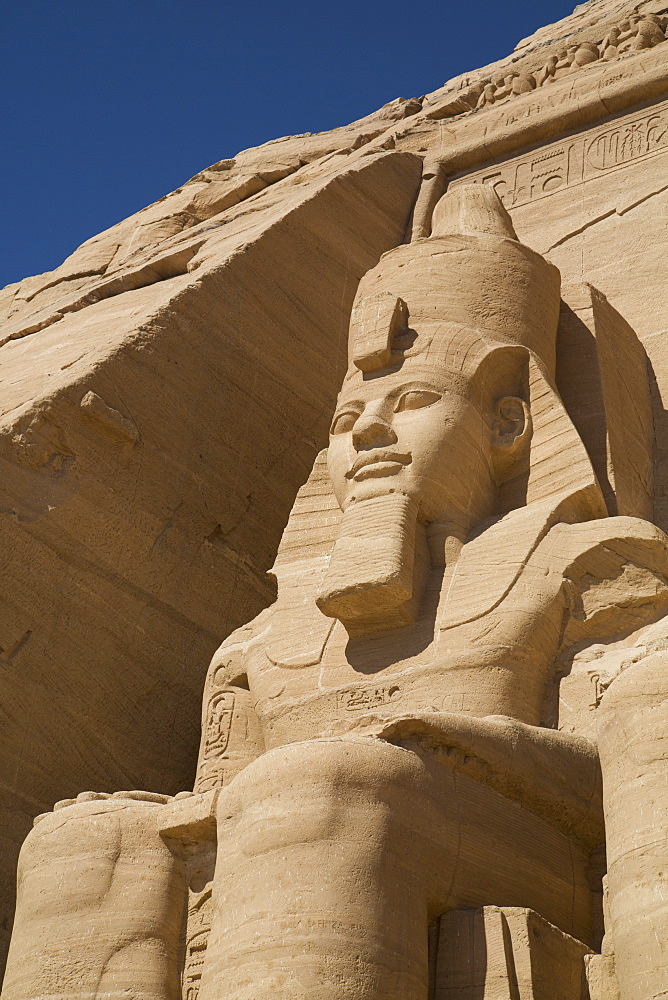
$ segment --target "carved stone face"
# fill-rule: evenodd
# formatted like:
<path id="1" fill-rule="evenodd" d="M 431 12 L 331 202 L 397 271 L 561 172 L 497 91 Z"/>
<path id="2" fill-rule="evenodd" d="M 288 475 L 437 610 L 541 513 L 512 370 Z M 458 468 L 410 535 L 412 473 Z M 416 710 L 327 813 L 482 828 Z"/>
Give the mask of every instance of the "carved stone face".
<path id="1" fill-rule="evenodd" d="M 392 493 L 404 493 L 419 500 L 422 520 L 468 523 L 484 515 L 484 508 L 493 494 L 491 466 L 491 421 L 471 402 L 448 389 L 448 375 L 423 366 L 404 365 L 398 372 L 363 379 L 355 377 L 343 388 L 331 427 L 328 465 L 334 492 L 343 511 L 350 503 Z"/>

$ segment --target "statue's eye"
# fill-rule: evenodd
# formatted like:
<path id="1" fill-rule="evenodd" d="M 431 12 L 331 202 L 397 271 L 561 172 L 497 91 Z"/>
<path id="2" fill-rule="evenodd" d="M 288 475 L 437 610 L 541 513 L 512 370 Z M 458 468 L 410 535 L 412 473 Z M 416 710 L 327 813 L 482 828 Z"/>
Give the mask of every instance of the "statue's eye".
<path id="1" fill-rule="evenodd" d="M 331 434 L 337 434 L 349 432 L 353 429 L 353 427 L 359 416 L 359 412 L 352 410 L 346 410 L 335 415 L 330 431 Z"/>
<path id="2" fill-rule="evenodd" d="M 412 410 L 428 406 L 438 401 L 442 398 L 438 392 L 427 390 L 411 390 L 403 394 L 399 399 L 395 407 L 396 412 L 407 410 Z"/>

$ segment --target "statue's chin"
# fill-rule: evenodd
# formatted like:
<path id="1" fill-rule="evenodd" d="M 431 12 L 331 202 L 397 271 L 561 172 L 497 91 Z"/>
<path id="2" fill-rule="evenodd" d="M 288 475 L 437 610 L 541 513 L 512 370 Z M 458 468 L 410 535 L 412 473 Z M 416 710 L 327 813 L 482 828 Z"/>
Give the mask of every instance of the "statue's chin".
<path id="1" fill-rule="evenodd" d="M 325 615 L 341 620 L 351 635 L 358 631 L 379 631 L 411 624 L 417 615 L 429 561 L 426 546 L 424 527 L 418 523 L 418 500 L 399 489 L 388 489 L 388 476 L 364 480 L 345 509 L 339 532 L 316 603 Z"/>
<path id="2" fill-rule="evenodd" d="M 395 496 L 412 496 L 419 503 L 418 491 L 408 475 L 406 467 L 398 462 L 384 462 L 364 467 L 349 483 L 347 495 L 342 506 L 344 511 L 355 505 L 369 500 Z"/>

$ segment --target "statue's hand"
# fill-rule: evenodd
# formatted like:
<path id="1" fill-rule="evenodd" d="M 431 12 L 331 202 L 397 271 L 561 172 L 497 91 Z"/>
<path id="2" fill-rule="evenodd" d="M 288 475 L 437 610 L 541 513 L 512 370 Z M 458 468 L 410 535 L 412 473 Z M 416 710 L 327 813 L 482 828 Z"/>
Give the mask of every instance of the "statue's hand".
<path id="1" fill-rule="evenodd" d="M 549 820 L 574 831 L 584 841 L 596 845 L 604 840 L 600 769 L 595 746 L 589 740 L 570 734 L 526 724 L 505 716 L 476 717 L 459 713 L 419 711 L 402 715 L 369 714 L 343 726 L 334 724 L 323 736 L 364 737 L 379 739 L 436 756 L 450 767 L 464 771 L 476 780 L 490 785 L 508 797 L 519 800 Z"/>
<path id="2" fill-rule="evenodd" d="M 79 793 L 75 798 L 66 798 L 55 803 L 51 812 L 45 812 L 36 816 L 32 825 L 36 825 L 42 820 L 56 812 L 74 806 L 80 805 L 84 803 L 111 800 L 115 803 L 129 805 L 135 802 L 147 802 L 157 804 L 164 804 L 172 800 L 172 796 L 153 792 L 138 790 L 129 790 L 125 791 L 117 791 L 112 793 L 88 791 Z"/>
<path id="3" fill-rule="evenodd" d="M 392 710 L 364 714 L 353 719 L 335 720 L 321 735 L 326 737 L 347 735 L 364 736 L 392 739 L 419 734 L 431 728 L 442 734 L 447 734 L 460 740 L 470 737 L 471 723 L 472 717 L 461 713 L 452 713 L 432 711 L 418 711 L 399 714 Z"/>

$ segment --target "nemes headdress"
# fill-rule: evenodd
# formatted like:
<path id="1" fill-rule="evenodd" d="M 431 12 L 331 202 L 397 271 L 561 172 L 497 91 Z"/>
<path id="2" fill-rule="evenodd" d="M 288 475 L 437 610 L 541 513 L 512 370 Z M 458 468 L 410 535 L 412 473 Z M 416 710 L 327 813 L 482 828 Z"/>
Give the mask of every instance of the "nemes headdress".
<path id="1" fill-rule="evenodd" d="M 348 378 L 354 377 L 356 371 L 366 374 L 394 366 L 413 356 L 423 365 L 444 368 L 456 376 L 465 374 L 471 360 L 489 345 L 523 346 L 544 364 L 546 372 L 554 378 L 556 341 L 560 302 L 560 274 L 552 264 L 518 241 L 510 217 L 491 187 L 484 185 L 462 185 L 448 192 L 435 207 L 431 237 L 386 252 L 377 266 L 362 278 L 355 301 L 350 325 Z"/>
<path id="2" fill-rule="evenodd" d="M 517 550 L 530 549 L 555 521 L 584 521 L 618 513 L 651 518 L 651 413 L 644 352 L 634 332 L 599 292 L 585 284 L 562 292 L 558 269 L 518 240 L 509 216 L 492 187 L 459 183 L 448 191 L 434 209 L 431 236 L 391 250 L 361 280 L 351 315 L 348 368 L 342 392 L 354 391 L 354 384 L 401 370 L 409 378 L 438 374 L 450 391 L 464 395 L 484 409 L 505 395 L 522 396 L 530 414 L 530 432 L 520 460 L 498 470 L 497 507 L 490 522 L 479 529 L 494 535 L 494 520 L 513 518 L 517 534 Z M 306 485 L 299 493 L 273 566 L 279 587 L 280 607 L 313 605 L 312 638 L 306 635 L 302 616 L 299 665 L 317 661 L 330 626 L 314 604 L 333 617 L 343 617 L 327 607 L 343 606 L 336 595 L 336 552 L 346 548 L 346 523 L 333 494 L 322 452 Z M 277 660 L 287 663 L 295 642 L 275 633 Z"/>

